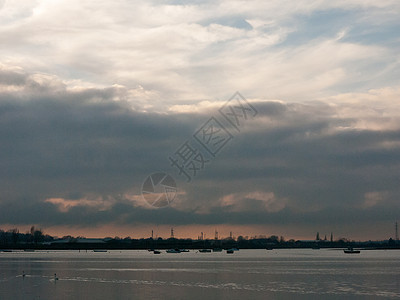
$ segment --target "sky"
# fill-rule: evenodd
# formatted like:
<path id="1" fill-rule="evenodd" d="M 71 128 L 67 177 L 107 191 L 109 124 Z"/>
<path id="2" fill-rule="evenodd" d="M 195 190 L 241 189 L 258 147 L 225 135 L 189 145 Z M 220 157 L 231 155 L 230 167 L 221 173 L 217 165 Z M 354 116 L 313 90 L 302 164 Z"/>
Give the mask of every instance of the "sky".
<path id="1" fill-rule="evenodd" d="M 23 231 L 34 225 L 53 235 L 114 236 L 148 237 L 153 229 L 156 236 L 169 237 L 170 227 L 174 228 L 176 237 L 198 237 L 202 231 L 211 237 L 217 229 L 222 238 L 232 231 L 234 236 L 278 235 L 298 239 L 313 239 L 316 234 L 360 240 L 394 238 L 394 223 L 400 219 L 400 33 L 400 2 L 396 0 L 242 1 L 154 1 L 0 0 L 0 227 L 4 230 L 16 227 Z M 142 193 L 146 178 L 155 173 L 169 174 L 177 188 L 170 204 L 160 208 L 148 203 Z M 205 145 L 205 132 L 213 128 L 221 134 L 207 135 L 209 144 Z M 187 165 L 180 161 L 186 148 L 185 155 L 193 154 Z M 163 194 L 163 190 L 157 190 L 155 196 Z M 196 162 L 198 170 L 191 169 Z"/>

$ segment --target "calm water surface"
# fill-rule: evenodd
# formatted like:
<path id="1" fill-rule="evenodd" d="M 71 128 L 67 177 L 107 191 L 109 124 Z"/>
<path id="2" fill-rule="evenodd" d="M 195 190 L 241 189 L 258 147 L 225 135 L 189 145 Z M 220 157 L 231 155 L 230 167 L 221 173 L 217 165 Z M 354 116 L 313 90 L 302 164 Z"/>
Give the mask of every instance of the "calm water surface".
<path id="1" fill-rule="evenodd" d="M 346 255 L 342 251 L 325 249 L 317 250 L 306 249 L 292 250 L 241 250 L 233 254 L 219 253 L 200 253 L 193 251 L 188 253 L 155 255 L 147 251 L 111 251 L 104 253 L 69 251 L 48 251 L 0 253 L 0 299 L 231 299 L 400 299 L 400 250 L 378 251 L 363 251 L 359 254 Z M 58 280 L 54 280 L 54 273 L 57 273 Z"/>

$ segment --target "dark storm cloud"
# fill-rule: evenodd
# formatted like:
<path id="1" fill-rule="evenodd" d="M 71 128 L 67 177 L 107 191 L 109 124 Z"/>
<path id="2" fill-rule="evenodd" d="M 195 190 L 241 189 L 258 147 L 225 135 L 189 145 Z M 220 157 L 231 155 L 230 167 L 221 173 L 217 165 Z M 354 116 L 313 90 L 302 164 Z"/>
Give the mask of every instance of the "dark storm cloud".
<path id="1" fill-rule="evenodd" d="M 378 129 L 358 126 L 360 120 L 374 124 L 388 122 L 386 114 L 378 113 L 367 116 L 341 113 L 349 108 L 344 105 L 333 106 L 319 102 L 304 104 L 273 102 L 253 102 L 258 111 L 257 118 L 248 123 L 242 132 L 234 134 L 233 141 L 188 184 L 169 164 L 168 157 L 210 117 L 209 113 L 165 113 L 145 112 L 135 109 L 129 101 L 124 100 L 126 95 L 119 88 L 91 89 L 72 91 L 53 78 L 38 79 L 31 75 L 9 71 L 0 74 L 2 89 L 0 93 L 0 217 L 3 223 L 55 225 L 126 224 L 149 223 L 182 225 L 189 224 L 313 224 L 329 224 L 350 219 L 366 223 L 394 217 L 399 208 L 396 196 L 399 192 L 400 134 L 392 125 Z M 172 206 L 164 209 L 149 209 L 139 197 L 141 185 L 147 174 L 166 170 L 176 178 L 180 190 L 185 192 Z M 399 118 L 394 115 L 389 120 L 398 124 Z M 133 202 L 127 194 L 136 196 Z"/>
<path id="2" fill-rule="evenodd" d="M 25 77 L 26 86 L 17 93 L 4 92 L 0 94 L 0 147 L 2 187 L 2 202 L 12 200 L 17 195 L 40 195 L 44 197 L 64 197 L 71 193 L 115 193 L 141 179 L 148 172 L 165 166 L 167 153 L 179 142 L 195 128 L 189 124 L 181 126 L 185 119 L 178 120 L 159 114 L 135 112 L 128 103 L 112 101 L 113 97 L 118 97 L 118 91 L 112 88 L 106 89 L 89 89 L 78 92 L 70 92 L 53 82 L 42 84 Z M 10 72 L 8 83 L 13 86 L 18 78 L 25 78 Z"/>
<path id="3" fill-rule="evenodd" d="M 231 191 L 250 190 L 262 186 L 264 190 L 274 191 L 279 196 L 289 199 L 289 205 L 297 206 L 310 205 L 320 207 L 334 206 L 338 205 L 353 208 L 364 201 L 364 194 L 370 191 L 388 191 L 392 198 L 398 191 L 400 153 L 399 148 L 400 135 L 398 130 L 371 130 L 354 128 L 357 118 L 336 118 L 337 111 L 323 105 L 282 105 L 280 109 L 275 109 L 276 115 L 268 115 L 269 123 L 250 133 L 238 136 L 239 142 L 233 147 L 228 149 L 229 153 L 221 158 L 225 167 L 216 170 L 215 178 L 228 178 L 245 184 L 231 186 Z M 390 147 L 384 146 L 388 144 L 396 145 Z M 278 105 L 272 104 L 272 109 Z"/>

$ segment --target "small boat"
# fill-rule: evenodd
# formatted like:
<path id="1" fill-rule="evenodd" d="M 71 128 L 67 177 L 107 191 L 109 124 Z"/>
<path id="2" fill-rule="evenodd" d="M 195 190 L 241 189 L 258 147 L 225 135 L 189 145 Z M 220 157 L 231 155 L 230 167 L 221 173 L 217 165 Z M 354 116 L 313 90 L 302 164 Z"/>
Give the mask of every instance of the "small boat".
<path id="1" fill-rule="evenodd" d="M 202 253 L 211 253 L 211 249 L 200 249 L 199 252 Z"/>
<path id="2" fill-rule="evenodd" d="M 181 253 L 180 249 L 169 249 L 165 251 L 167 252 L 165 253 Z"/>
<path id="3" fill-rule="evenodd" d="M 2 249 L 4 250 L 0 250 L 0 252 L 12 252 L 12 250 L 8 249 Z"/>
<path id="4" fill-rule="evenodd" d="M 358 250 L 354 250 L 353 248 L 350 248 L 342 250 L 345 252 L 343 253 L 350 254 L 358 254 L 361 252 Z"/>
<path id="5" fill-rule="evenodd" d="M 161 254 L 161 251 L 157 250 L 153 250 L 153 253 L 156 254 Z"/>
<path id="6" fill-rule="evenodd" d="M 229 254 L 233 254 L 234 253 L 234 249 L 229 249 L 225 251 L 227 252 L 225 253 Z"/>
<path id="7" fill-rule="evenodd" d="M 189 252 L 189 250 L 187 249 L 178 249 L 182 252 Z"/>
<path id="8" fill-rule="evenodd" d="M 212 251 L 215 252 L 222 252 L 222 248 L 213 248 Z"/>
<path id="9" fill-rule="evenodd" d="M 93 252 L 104 252 L 102 253 L 107 252 L 108 252 L 108 250 L 100 249 L 94 249 Z"/>

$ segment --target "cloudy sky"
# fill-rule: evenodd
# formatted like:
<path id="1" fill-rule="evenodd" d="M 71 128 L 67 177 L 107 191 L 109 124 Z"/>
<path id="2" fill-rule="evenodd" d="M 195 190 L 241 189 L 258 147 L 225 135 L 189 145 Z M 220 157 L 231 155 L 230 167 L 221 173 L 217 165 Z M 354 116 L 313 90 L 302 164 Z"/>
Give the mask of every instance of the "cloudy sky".
<path id="1" fill-rule="evenodd" d="M 171 226 L 178 237 L 197 237 L 202 230 L 210 237 L 216 228 L 222 235 L 283 235 L 289 238 L 313 238 L 316 232 L 354 239 L 384 239 L 394 236 L 394 223 L 400 216 L 400 4 L 398 0 L 376 1 L 363 0 L 331 1 L 206 1 L 188 0 L 154 1 L 0 0 L 0 229 L 19 227 L 22 232 L 34 223 L 48 233 L 94 236 L 116 235 L 138 237 L 149 236 L 152 228 L 158 236 L 168 237 Z M 166 172 L 176 180 L 178 194 L 169 207 L 155 208 L 147 203 L 140 192 L 146 177 L 155 172 Z M 195 139 L 212 116 L 226 131 L 227 142 L 214 157 Z M 199 171 L 189 180 L 170 161 L 186 141 L 206 162 Z M 242 118 L 238 131 L 219 111 L 237 90 L 247 101 L 247 120 Z"/>

